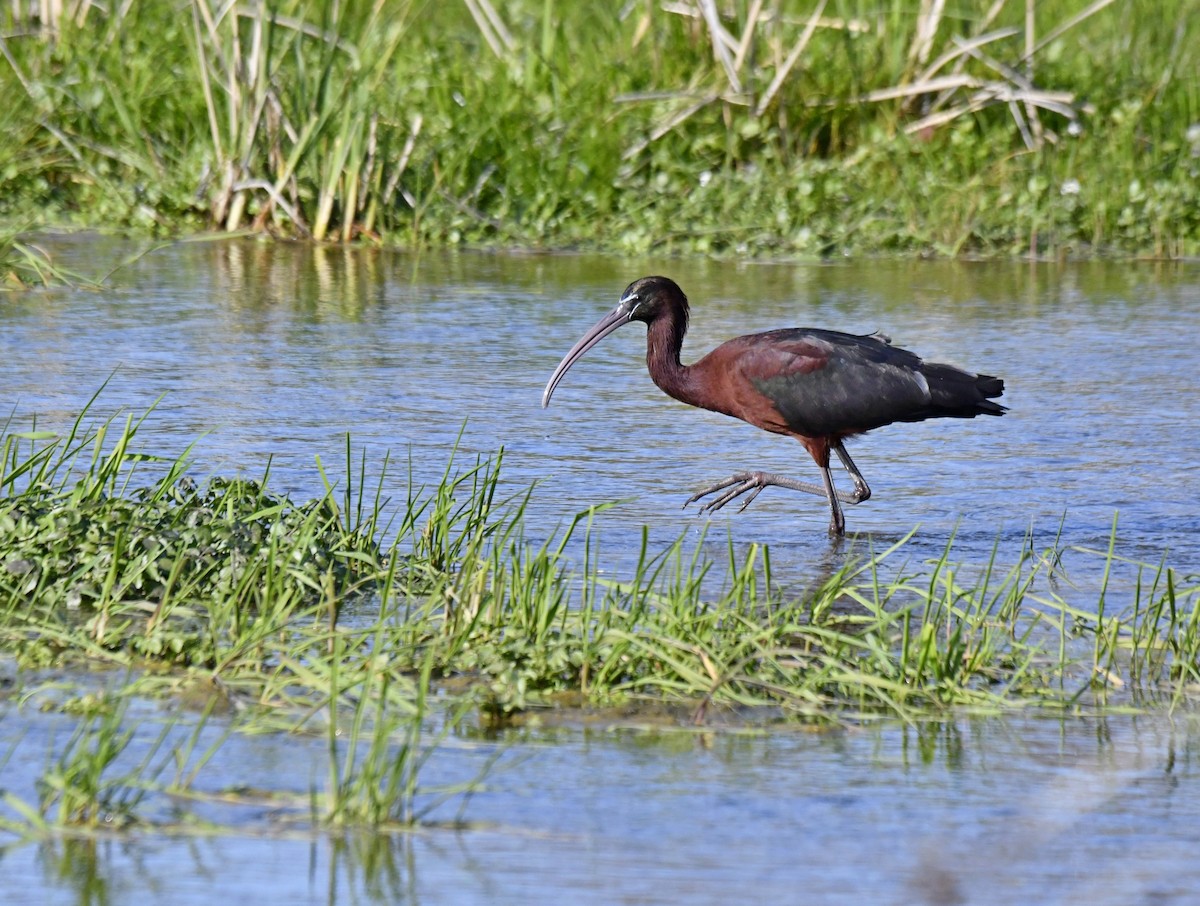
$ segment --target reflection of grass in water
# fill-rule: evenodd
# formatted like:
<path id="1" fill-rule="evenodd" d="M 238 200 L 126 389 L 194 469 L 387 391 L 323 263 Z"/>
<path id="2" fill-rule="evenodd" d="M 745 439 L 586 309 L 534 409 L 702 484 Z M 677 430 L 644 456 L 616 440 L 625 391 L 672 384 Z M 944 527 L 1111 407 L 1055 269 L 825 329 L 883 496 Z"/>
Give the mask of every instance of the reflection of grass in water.
<path id="1" fill-rule="evenodd" d="M 79 275 L 55 265 L 49 255 L 36 244 L 20 241 L 11 233 L 0 230 L 0 291 L 16 291 L 35 287 L 46 287 L 58 285 L 89 285 L 89 281 Z"/>
<path id="2" fill-rule="evenodd" d="M 105 273 L 90 277 L 68 269 L 56 263 L 42 247 L 33 242 L 20 240 L 20 231 L 0 227 L 0 292 L 20 291 L 35 288 L 67 287 L 99 290 L 113 274 L 136 261 L 158 246 L 149 246 L 136 252 L 120 261 Z"/>
<path id="3" fill-rule="evenodd" d="M 910 570 L 890 568 L 906 552 L 907 540 L 843 568 L 798 598 L 781 594 L 772 582 L 769 549 L 731 550 L 720 593 L 701 580 L 721 567 L 682 539 L 656 552 L 645 538 L 630 576 L 602 579 L 591 524 L 600 507 L 584 511 L 553 536 L 535 543 L 523 533 L 528 492 L 506 500 L 500 492 L 501 455 L 461 469 L 451 459 L 435 489 L 410 488 L 389 522 L 385 472 L 367 492 L 367 463 L 347 452 L 343 484 L 327 479 L 323 498 L 302 505 L 271 493 L 262 481 L 212 479 L 200 488 L 186 479 L 187 455 L 172 459 L 139 452 L 136 435 L 146 416 L 86 425 L 86 411 L 66 435 L 6 430 L 0 443 L 0 541 L 0 652 L 24 665 L 118 665 L 133 672 L 115 696 L 184 697 L 202 702 L 205 717 L 168 726 L 133 767 L 123 766 L 131 731 L 122 707 L 97 708 L 47 763 L 36 806 L 8 795 L 9 831 L 39 833 L 63 826 L 88 828 L 138 820 L 148 792 L 195 796 L 194 781 L 216 748 L 192 758 L 198 731 L 218 708 L 243 732 L 315 732 L 327 739 L 327 782 L 303 800 L 280 795 L 281 815 L 321 826 L 408 826 L 426 819 L 445 799 L 467 796 L 478 781 L 435 791 L 418 782 L 441 737 L 470 716 L 500 724 L 568 703 L 660 707 L 686 722 L 845 721 L 878 717 L 925 718 L 964 709 L 1136 707 L 1182 699 L 1195 682 L 1200 643 L 1196 583 L 1163 566 L 1144 571 L 1131 604 L 1114 604 L 1106 587 L 1093 613 L 1067 603 L 1054 589 L 1063 575 L 1059 544 L 1038 555 L 1026 546 L 1008 566 L 997 551 L 981 570 L 954 563 L 950 541 L 941 557 Z M 163 752 L 163 739 L 193 724 L 192 746 Z M 582 564 L 567 560 L 567 545 L 581 533 Z M 176 760 L 175 779 L 161 780 L 168 755 Z M 1096 555 L 1118 562 L 1113 548 Z M 431 688 L 445 704 L 429 705 Z"/>
<path id="4" fill-rule="evenodd" d="M 175 720 L 164 722 L 153 740 L 144 741 L 142 758 L 131 764 L 131 744 L 140 727 L 126 720 L 127 697 L 101 695 L 83 697 L 69 706 L 69 713 L 77 714 L 80 720 L 62 747 L 52 744 L 52 754 L 36 782 L 37 806 L 6 790 L 2 800 L 13 816 L 0 815 L 0 829 L 22 836 L 45 836 L 53 828 L 73 828 L 85 831 L 126 828 L 138 821 L 138 811 L 147 796 L 158 790 L 184 793 L 218 748 L 224 737 L 197 754 L 197 746 L 210 715 L 213 703 L 187 727 L 180 727 Z M 160 780 L 174 764 L 174 778 L 163 785 Z"/>

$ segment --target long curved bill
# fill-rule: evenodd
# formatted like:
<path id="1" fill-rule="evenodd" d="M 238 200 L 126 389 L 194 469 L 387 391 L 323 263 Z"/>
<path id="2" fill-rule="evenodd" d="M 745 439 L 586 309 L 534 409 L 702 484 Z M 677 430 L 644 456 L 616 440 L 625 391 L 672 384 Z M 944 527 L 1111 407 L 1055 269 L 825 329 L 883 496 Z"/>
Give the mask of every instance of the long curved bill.
<path id="1" fill-rule="evenodd" d="M 591 328 L 587 332 L 571 349 L 559 363 L 548 382 L 542 395 L 542 408 L 547 407 L 554 390 L 573 364 L 595 345 L 630 320 L 633 309 L 623 300 L 620 304 Z"/>

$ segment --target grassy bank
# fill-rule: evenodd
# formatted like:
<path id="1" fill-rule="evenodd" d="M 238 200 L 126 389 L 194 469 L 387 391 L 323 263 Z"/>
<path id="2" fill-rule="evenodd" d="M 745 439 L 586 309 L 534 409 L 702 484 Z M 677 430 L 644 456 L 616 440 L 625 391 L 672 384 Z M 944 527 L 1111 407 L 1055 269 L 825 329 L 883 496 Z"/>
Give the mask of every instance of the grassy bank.
<path id="1" fill-rule="evenodd" d="M 167 233 L 211 228 L 414 245 L 495 245 L 765 256 L 813 256 L 854 253 L 1195 255 L 1200 249 L 1200 74 L 1200 23 L 1193 0 L 946 4 L 823 2 L 787 5 L 757 2 L 602 5 L 534 0 L 367 4 L 279 1 L 268 18 L 248 4 L 149 1 L 106 9 L 84 2 L 54 23 L 5 17 L 0 74 L 7 141 L 0 151 L 0 214 L 12 230 L 68 223 Z"/>
<path id="2" fill-rule="evenodd" d="M 0 635 L 4 653 L 28 667 L 92 663 L 202 672 L 254 702 L 291 702 L 301 689 L 327 696 L 332 673 L 362 656 L 361 669 L 412 676 L 424 671 L 469 690 L 485 713 L 500 716 L 572 701 L 596 705 L 642 701 L 681 706 L 701 722 L 712 707 L 819 719 L 918 715 L 956 706 L 1067 705 L 1113 681 L 1128 699 L 1187 693 L 1200 651 L 1196 589 L 1166 566 L 1147 570 L 1136 600 L 1088 612 L 1053 593 L 1063 551 L 1023 549 L 971 567 L 954 562 L 952 540 L 941 559 L 895 572 L 906 545 L 854 559 L 805 593 L 785 595 L 772 583 L 769 550 L 757 545 L 720 563 L 682 539 L 658 551 L 644 543 L 631 574 L 602 579 L 590 533 L 596 510 L 585 511 L 545 541 L 527 540 L 523 513 L 531 491 L 506 496 L 501 481 L 502 454 L 464 467 L 450 461 L 437 488 L 409 490 L 402 502 L 383 498 L 398 481 L 348 454 L 323 498 L 300 504 L 268 490 L 268 477 L 192 481 L 185 458 L 147 454 L 137 442 L 142 417 L 79 424 L 65 436 L 16 430 L 3 435 L 0 513 Z"/>
<path id="3" fill-rule="evenodd" d="M 5 708 L 29 698 L 78 717 L 75 734 L 47 760 L 36 803 L 4 793 L 0 828 L 21 835 L 138 821 L 144 798 L 163 791 L 185 799 L 230 731 L 315 735 L 328 740 L 328 777 L 307 796 L 280 796 L 279 814 L 314 825 L 408 826 L 432 803 L 465 790 L 426 790 L 419 774 L 441 735 L 463 724 L 498 727 L 561 709 L 621 707 L 625 716 L 651 713 L 676 725 L 739 725 L 792 721 L 832 724 L 883 718 L 918 720 L 963 710 L 1171 708 L 1190 701 L 1200 677 L 1200 594 L 1194 581 L 1166 567 L 1146 568 L 1130 601 L 1103 591 L 1091 610 L 1058 596 L 1062 550 L 997 552 L 989 564 L 956 564 L 951 544 L 939 560 L 896 569 L 906 544 L 851 562 L 803 594 L 784 594 L 772 583 L 769 550 L 756 546 L 721 563 L 681 541 L 660 551 L 644 546 L 630 574 L 603 579 L 589 534 L 595 512 L 585 512 L 544 542 L 526 538 L 523 513 L 528 493 L 506 496 L 500 474 L 502 455 L 463 466 L 450 462 L 439 485 L 387 502 L 380 490 L 398 483 L 350 452 L 322 499 L 300 504 L 270 492 L 268 478 L 191 481 L 185 456 L 154 456 L 138 444 L 139 418 L 85 421 L 63 436 L 7 429 L 0 444 L 0 661 L 18 668 Z M 141 761 L 121 761 L 138 725 L 126 715 L 130 700 L 175 702 L 184 709 L 140 746 Z M 120 677 L 103 695 L 63 693 L 62 668 L 106 668 Z M 56 670 L 51 699 L 36 693 L 44 670 Z M 583 556 L 565 554 L 574 538 Z M 1115 564 L 1116 550 L 1094 554 Z M 206 733 L 216 714 L 222 732 Z"/>

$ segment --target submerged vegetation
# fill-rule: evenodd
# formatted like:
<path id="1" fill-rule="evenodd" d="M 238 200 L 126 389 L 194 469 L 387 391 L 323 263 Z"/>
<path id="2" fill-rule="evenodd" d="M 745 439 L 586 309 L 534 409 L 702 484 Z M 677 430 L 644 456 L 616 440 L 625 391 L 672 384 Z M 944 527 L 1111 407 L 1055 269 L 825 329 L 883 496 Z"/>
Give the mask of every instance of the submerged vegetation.
<path id="1" fill-rule="evenodd" d="M 440 484 L 393 501 L 384 496 L 386 461 L 376 481 L 348 446 L 343 474 L 319 500 L 299 505 L 268 490 L 268 478 L 190 480 L 186 455 L 164 458 L 140 450 L 137 432 L 145 417 L 88 423 L 83 415 L 66 435 L 8 427 L 0 444 L 0 659 L 25 672 L 35 699 L 38 671 L 65 666 L 111 667 L 121 679 L 100 695 L 52 696 L 45 706 L 80 716 L 75 732 L 43 769 L 36 801 L 0 790 L 0 829 L 23 836 L 144 821 L 152 794 L 169 793 L 178 800 L 247 798 L 234 791 L 198 791 L 196 783 L 231 731 L 290 733 L 327 741 L 327 779 L 307 794 L 273 793 L 276 819 L 330 825 L 409 826 L 445 800 L 470 794 L 472 781 L 430 787 L 420 777 L 441 736 L 465 725 L 496 728 L 565 709 L 616 706 L 660 714 L 674 725 L 747 725 L 794 720 L 825 724 L 893 717 L 915 720 L 956 709 L 987 710 L 1175 707 L 1190 700 L 1200 680 L 1200 582 L 1165 566 L 1141 568 L 1132 601 L 1104 592 L 1092 611 L 1058 595 L 1063 550 L 1025 548 L 974 568 L 954 563 L 952 542 L 940 560 L 896 568 L 907 543 L 858 559 L 803 592 L 785 593 L 772 582 L 769 550 L 756 545 L 717 564 L 699 547 L 643 548 L 630 575 L 602 578 L 595 562 L 594 509 L 580 514 L 551 538 L 532 542 L 522 527 L 529 492 L 505 498 L 500 478 L 502 453 L 462 468 L 450 460 Z M 201 716 L 169 720 L 134 750 L 130 700 L 186 701 Z M 1093 553 L 1111 567 L 1121 562 L 1112 548 Z"/>
<path id="2" fill-rule="evenodd" d="M 1200 214 L 1194 202 L 1200 157 L 1200 24 L 1191 0 L 912 3 L 817 0 L 797 5 L 745 0 L 593 4 L 531 0 L 369 4 L 290 0 L 269 4 L 151 1 L 131 4 L 68 3 L 52 22 L 22 15 L 25 3 L 6 6 L 0 44 L 6 142 L 0 153 L 0 215 L 11 229 L 73 223 L 165 232 L 212 228 L 342 240 L 361 238 L 416 245 L 492 244 L 776 256 L 862 253 L 1195 255 L 1200 248 Z"/>

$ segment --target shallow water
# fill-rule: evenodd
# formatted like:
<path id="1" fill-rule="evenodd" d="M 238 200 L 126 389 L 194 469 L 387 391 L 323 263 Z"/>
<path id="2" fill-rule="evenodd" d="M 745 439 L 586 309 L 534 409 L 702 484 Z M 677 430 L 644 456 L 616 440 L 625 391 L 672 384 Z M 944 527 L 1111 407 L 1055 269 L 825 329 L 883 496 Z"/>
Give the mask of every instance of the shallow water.
<path id="1" fill-rule="evenodd" d="M 321 490 L 315 457 L 340 472 L 347 431 L 373 464 L 392 452 L 392 493 L 403 498 L 409 461 L 416 481 L 436 481 L 461 431 L 460 457 L 505 449 L 504 482 L 514 493 L 538 480 L 528 516 L 530 534 L 549 534 L 586 506 L 620 499 L 596 523 L 605 570 L 619 574 L 636 556 L 643 524 L 654 546 L 703 534 L 713 553 L 767 541 L 777 581 L 802 584 L 868 545 L 879 550 L 918 526 L 906 558 L 938 557 L 953 535 L 953 558 L 968 564 L 1015 560 L 1028 532 L 1039 550 L 1060 534 L 1065 545 L 1104 550 L 1116 517 L 1119 554 L 1200 573 L 1200 492 L 1195 437 L 1200 408 L 1193 339 L 1200 331 L 1200 268 L 1193 264 L 865 262 L 784 265 L 538 255 L 412 254 L 248 242 L 206 242 L 159 248 L 116 273 L 107 288 L 0 296 L 0 404 L 20 424 L 65 428 L 107 377 L 96 413 L 144 409 L 165 393 L 143 432 L 146 449 L 174 456 L 196 439 L 197 474 L 271 471 L 273 487 L 304 496 Z M 513 731 L 501 769 L 465 813 L 484 828 L 364 842 L 237 836 L 179 840 L 155 836 L 17 849 L 0 856 L 0 895 L 36 891 L 44 902 L 123 902 L 158 891 L 176 902 L 210 902 L 214 893 L 304 902 L 726 901 L 752 890 L 764 898 L 818 902 L 1190 902 L 1200 883 L 1192 852 L 1199 808 L 1195 727 L 1190 719 L 1114 717 L 1106 721 L 966 720 L 916 729 L 889 725 L 829 733 L 687 734 L 650 729 Z M 898 346 L 1006 379 L 1006 418 L 889 426 L 850 445 L 875 495 L 846 513 L 851 542 L 833 548 L 825 535 L 828 513 L 820 499 L 771 488 L 746 511 L 700 518 L 680 505 L 700 485 L 748 466 L 816 478 L 816 470 L 800 446 L 664 398 L 645 373 L 642 328 L 625 327 L 575 366 L 543 412 L 540 391 L 559 358 L 638 275 L 675 275 L 694 303 L 685 362 L 735 333 L 801 325 L 890 334 Z M 279 744 L 236 740 L 214 786 L 258 769 L 304 790 L 319 777 L 320 744 L 305 758 Z M 85 235 L 46 241 L 60 265 L 101 273 L 135 248 Z M 37 716 L 0 700 L 0 744 L 50 738 Z M 1068 557 L 1075 602 L 1094 607 L 1104 562 L 1097 555 Z M 451 764 L 484 758 L 491 745 L 466 741 Z M 6 788 L 30 777 L 16 760 L 4 767 Z"/>
<path id="2" fill-rule="evenodd" d="M 919 526 L 912 552 L 937 556 L 953 532 L 962 559 L 981 557 L 997 542 L 1014 551 L 1027 531 L 1048 543 L 1061 526 L 1067 543 L 1104 548 L 1116 514 L 1124 553 L 1157 561 L 1166 550 L 1179 568 L 1200 566 L 1200 475 L 1193 469 L 1200 405 L 1192 339 L 1200 330 L 1200 267 L 1191 264 L 882 262 L 780 265 L 539 255 L 413 254 L 249 242 L 210 242 L 160 248 L 116 273 L 105 291 L 58 291 L 7 297 L 3 302 L 0 360 L 5 363 L 0 405 L 51 428 L 66 425 L 108 377 L 97 413 L 125 406 L 138 413 L 166 393 L 150 421 L 147 446 L 172 456 L 196 439 L 200 471 L 261 473 L 270 459 L 274 486 L 302 495 L 320 492 L 316 456 L 336 471 L 344 461 L 345 433 L 378 464 L 388 450 L 396 462 L 390 483 L 401 496 L 409 457 L 417 481 L 436 481 L 461 430 L 464 459 L 504 447 L 507 484 L 514 492 L 537 480 L 530 528 L 547 533 L 590 504 L 621 500 L 601 521 L 607 559 L 617 569 L 644 524 L 657 544 L 704 528 L 718 551 L 726 543 L 769 542 L 777 568 L 803 575 L 828 552 L 826 507 L 818 498 L 770 488 L 745 513 L 721 512 L 710 523 L 681 506 L 694 489 L 743 468 L 767 468 L 815 480 L 816 469 L 800 445 L 664 397 L 645 374 L 642 327 L 626 326 L 578 363 L 560 386 L 548 411 L 539 407 L 541 389 L 560 356 L 614 303 L 628 279 L 651 271 L 676 275 L 693 301 L 693 327 L 684 351 L 685 362 L 732 335 L 788 325 L 882 332 L 924 356 L 1005 377 L 1007 417 L 888 426 L 849 444 L 875 496 L 847 512 L 848 530 L 879 548 Z M 92 274 L 127 256 L 132 248 L 87 236 L 53 242 L 57 261 Z"/>
<path id="3" fill-rule="evenodd" d="M 454 782 L 468 777 L 503 743 L 506 753 L 464 811 L 474 826 L 461 830 L 430 828 L 410 835 L 310 836 L 303 832 L 266 834 L 238 826 L 216 835 L 172 837 L 138 832 L 94 841 L 61 841 L 0 851 L 0 893 L 4 902 L 77 903 L 171 902 L 183 906 L 216 902 L 359 903 L 697 903 L 770 902 L 914 904 L 1190 904 L 1200 889 L 1200 864 L 1194 857 L 1200 814 L 1200 727 L 1194 717 L 1108 719 L 970 718 L 911 727 L 884 724 L 849 730 L 782 729 L 754 734 L 663 732 L 652 727 L 565 728 L 517 733 L 499 743 L 460 741 L 431 761 L 422 782 Z M 234 736 L 205 770 L 201 790 L 270 778 L 272 788 L 303 793 L 315 782 L 322 740 L 279 742 Z M 429 816 L 450 822 L 459 816 L 456 803 Z"/>

